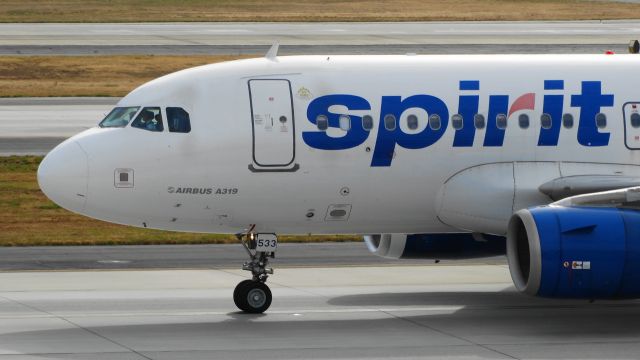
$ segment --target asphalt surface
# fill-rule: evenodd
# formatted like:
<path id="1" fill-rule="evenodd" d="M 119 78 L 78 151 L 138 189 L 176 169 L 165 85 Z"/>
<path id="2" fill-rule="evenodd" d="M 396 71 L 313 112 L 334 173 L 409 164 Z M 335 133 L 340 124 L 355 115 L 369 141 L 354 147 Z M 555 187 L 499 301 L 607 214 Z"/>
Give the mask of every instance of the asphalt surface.
<path id="1" fill-rule="evenodd" d="M 346 45 L 282 45 L 279 50 L 279 55 L 322 55 L 327 54 L 334 55 L 345 54 L 360 55 L 383 54 L 405 54 L 409 53 L 424 54 L 504 54 L 508 53 L 527 54 L 587 54 L 602 53 L 609 50 L 619 53 L 627 53 L 627 42 L 615 43 L 611 42 L 599 44 L 394 44 Z M 62 45 L 58 46 L 44 45 L 9 45 L 0 47 L 0 55 L 63 55 L 67 56 L 96 55 L 233 55 L 247 55 L 264 56 L 271 45 L 103 45 Z"/>
<path id="2" fill-rule="evenodd" d="M 133 246 L 78 246 L 46 247 L 0 247 L 0 271 L 31 270 L 115 269 L 238 269 L 249 258 L 240 244 L 224 245 L 155 245 Z M 280 243 L 275 259 L 271 262 L 274 269 L 285 267 L 366 266 L 411 265 L 421 265 L 435 263 L 431 260 L 396 260 L 377 257 L 368 252 L 363 242 L 355 243 Z M 507 264 L 503 256 L 494 257 L 472 260 L 442 261 L 441 264 Z"/>
<path id="3" fill-rule="evenodd" d="M 621 21 L 587 21 L 565 22 L 560 21 L 546 22 L 449 22 L 355 23 L 178 23 L 110 24 L 0 24 L 0 45 L 32 45 L 45 46 L 78 45 L 266 45 L 276 40 L 286 45 L 355 45 L 378 44 L 626 44 L 630 40 L 640 37 L 640 22 L 633 20 Z"/>
<path id="4" fill-rule="evenodd" d="M 67 138 L 49 137 L 36 137 L 14 138 L 0 137 L 0 156 L 15 156 L 38 155 L 44 155 L 56 146 L 65 140 Z"/>
<path id="5" fill-rule="evenodd" d="M 275 300 L 265 315 L 250 315 L 238 313 L 231 299 L 233 287 L 247 275 L 239 270 L 28 272 L 0 273 L 0 360 L 85 359 L 115 360 L 128 359 L 381 359 L 385 358 L 408 359 L 553 359 L 634 359 L 640 352 L 640 305 L 638 301 L 608 302 L 569 301 L 532 298 L 514 292 L 506 267 L 502 265 L 476 265 L 470 266 L 362 267 L 338 268 L 298 268 L 282 269 L 268 280 Z"/>
<path id="6" fill-rule="evenodd" d="M 97 125 L 100 120 L 106 115 L 115 104 L 116 99 L 112 99 L 108 105 L 103 101 L 97 103 L 90 99 L 77 99 L 75 105 L 69 105 L 70 99 L 63 99 L 62 104 L 55 104 L 49 105 L 36 102 L 32 105 L 0 105 L 0 136 L 8 138 L 68 137 L 76 133 Z"/>
<path id="7" fill-rule="evenodd" d="M 13 155 L 43 155 L 65 139 L 73 135 L 96 125 L 110 110 L 117 102 L 118 98 L 6 98 L 0 100 L 0 156 Z"/>

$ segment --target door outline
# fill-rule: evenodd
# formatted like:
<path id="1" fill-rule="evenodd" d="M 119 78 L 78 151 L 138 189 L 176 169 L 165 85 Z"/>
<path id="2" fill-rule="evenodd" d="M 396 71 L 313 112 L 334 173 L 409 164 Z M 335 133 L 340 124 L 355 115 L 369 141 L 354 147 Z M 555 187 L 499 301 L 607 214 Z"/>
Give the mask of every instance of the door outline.
<path id="1" fill-rule="evenodd" d="M 640 101 L 627 101 L 629 102 L 625 102 L 622 106 L 623 115 L 624 135 L 624 143 L 626 148 L 630 150 L 635 151 L 640 150 L 640 147 L 630 147 L 627 141 L 628 137 L 627 136 L 627 129 L 630 124 L 628 124 L 626 111 L 627 105 L 631 105 L 635 104 L 639 106 L 640 106 Z"/>
<path id="2" fill-rule="evenodd" d="M 254 164 L 258 165 L 258 166 L 267 168 L 284 167 L 288 167 L 295 161 L 296 151 L 295 117 L 293 99 L 290 80 L 286 79 L 278 78 L 276 79 L 251 79 L 247 81 L 248 88 L 251 114 L 252 134 L 252 156 Z M 286 81 L 288 86 L 291 113 L 292 129 L 292 158 L 287 164 L 260 164 L 257 160 L 255 154 L 255 134 L 254 113 L 251 86 L 251 81 Z M 260 171 L 254 168 L 252 171 Z M 297 166 L 293 168 L 297 171 Z M 273 171 L 280 171 L 278 170 L 270 170 Z M 250 164 L 250 170 L 252 167 Z"/>

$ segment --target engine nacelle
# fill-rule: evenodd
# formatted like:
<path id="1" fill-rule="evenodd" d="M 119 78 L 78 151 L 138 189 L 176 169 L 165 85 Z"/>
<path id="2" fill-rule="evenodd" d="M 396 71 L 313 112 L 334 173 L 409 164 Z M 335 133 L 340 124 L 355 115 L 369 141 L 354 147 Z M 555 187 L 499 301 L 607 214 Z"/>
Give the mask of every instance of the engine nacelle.
<path id="1" fill-rule="evenodd" d="M 374 254 L 381 257 L 397 259 L 461 259 L 474 258 L 505 254 L 506 250 L 505 238 L 496 236 L 465 233 L 452 233 L 450 234 L 380 234 L 364 236 L 364 240 L 369 250 Z"/>
<path id="2" fill-rule="evenodd" d="M 623 208 L 547 206 L 518 211 L 512 217 L 509 224 L 507 239 L 507 254 L 511 276 L 517 289 L 531 295 L 559 298 L 583 298 L 587 299 L 608 298 L 627 298 L 640 297 L 640 212 Z"/>

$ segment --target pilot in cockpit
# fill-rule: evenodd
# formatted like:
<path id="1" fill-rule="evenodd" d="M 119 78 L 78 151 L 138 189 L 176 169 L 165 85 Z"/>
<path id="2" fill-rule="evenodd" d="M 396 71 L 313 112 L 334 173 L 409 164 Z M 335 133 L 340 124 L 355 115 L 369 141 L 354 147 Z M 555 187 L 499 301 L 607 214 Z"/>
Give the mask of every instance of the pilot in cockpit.
<path id="1" fill-rule="evenodd" d="M 153 130 L 151 131 L 157 130 L 157 126 L 158 122 L 155 119 L 153 112 L 152 112 L 148 110 L 143 110 L 141 116 L 141 122 L 140 127 L 144 128 L 148 130 Z"/>

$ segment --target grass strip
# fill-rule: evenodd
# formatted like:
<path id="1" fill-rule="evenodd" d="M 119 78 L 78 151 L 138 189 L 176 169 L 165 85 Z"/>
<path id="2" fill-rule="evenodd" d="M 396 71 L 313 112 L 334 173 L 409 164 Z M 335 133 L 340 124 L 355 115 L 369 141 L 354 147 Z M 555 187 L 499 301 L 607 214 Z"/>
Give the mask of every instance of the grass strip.
<path id="1" fill-rule="evenodd" d="M 163 75 L 190 67 L 254 56 L 215 55 L 207 56 L 187 56 L 119 55 L 117 56 L 0 56 L 0 97 L 57 97 L 80 96 L 123 96 L 141 84 Z"/>

